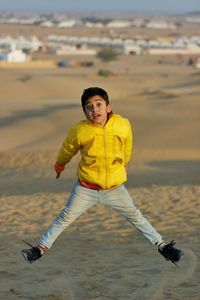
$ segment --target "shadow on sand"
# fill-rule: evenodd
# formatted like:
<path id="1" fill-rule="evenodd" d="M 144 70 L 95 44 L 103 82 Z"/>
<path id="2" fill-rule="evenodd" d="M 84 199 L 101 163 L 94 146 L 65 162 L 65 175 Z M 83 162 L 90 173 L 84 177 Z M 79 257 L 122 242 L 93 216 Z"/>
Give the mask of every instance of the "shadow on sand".
<path id="1" fill-rule="evenodd" d="M 170 185 L 168 186 L 183 185 L 188 184 L 193 185 L 200 184 L 200 160 L 167 160 L 165 161 L 152 161 L 147 164 L 147 167 L 152 167 L 152 172 L 149 168 L 147 172 L 138 170 L 135 172 L 129 173 L 128 180 L 126 185 L 128 188 L 139 187 L 147 187 L 152 185 L 165 186 Z"/>
<path id="2" fill-rule="evenodd" d="M 31 118 L 44 117 L 50 114 L 51 113 L 65 109 L 70 109 L 78 107 L 80 107 L 80 105 L 75 103 L 70 103 L 64 104 L 60 103 L 62 104 L 50 105 L 45 105 L 42 107 L 37 109 L 23 110 L 17 111 L 12 114 L 12 115 L 1 118 L 0 119 L 0 127 L 4 127 L 12 125 L 16 125 L 17 123 Z"/>
<path id="3" fill-rule="evenodd" d="M 141 171 L 138 169 L 134 172 L 128 174 L 128 180 L 126 184 L 126 188 L 147 188 L 153 185 L 162 186 L 196 185 L 200 184 L 200 161 L 181 160 L 179 161 L 152 161 L 147 165 L 153 168 L 146 171 Z M 53 169 L 51 177 L 50 173 L 46 178 L 35 178 L 30 170 L 22 169 L 15 174 L 13 169 L 8 170 L 1 176 L 2 180 L 0 184 L 1 195 L 31 195 L 37 193 L 47 192 L 51 193 L 70 192 L 73 184 L 76 180 L 76 170 L 72 167 L 64 174 L 63 174 L 59 180 L 55 180 Z"/>

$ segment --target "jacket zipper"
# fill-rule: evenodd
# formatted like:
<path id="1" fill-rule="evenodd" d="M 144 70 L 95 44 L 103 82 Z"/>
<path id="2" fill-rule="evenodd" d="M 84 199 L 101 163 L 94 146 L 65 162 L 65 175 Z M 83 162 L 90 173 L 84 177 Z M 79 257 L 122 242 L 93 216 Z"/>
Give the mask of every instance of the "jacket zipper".
<path id="1" fill-rule="evenodd" d="M 105 186 L 107 189 L 108 183 L 108 164 L 107 159 L 108 161 L 107 157 L 107 153 L 106 149 L 107 151 L 106 147 L 107 149 L 106 136 L 106 129 L 105 127 L 103 128 L 104 132 L 104 144 L 105 158 Z"/>

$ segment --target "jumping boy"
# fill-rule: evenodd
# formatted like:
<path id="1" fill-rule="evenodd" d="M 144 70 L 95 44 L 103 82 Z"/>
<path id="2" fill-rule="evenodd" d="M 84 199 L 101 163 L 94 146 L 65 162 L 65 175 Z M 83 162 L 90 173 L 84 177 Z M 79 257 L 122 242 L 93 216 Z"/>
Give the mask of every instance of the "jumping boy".
<path id="1" fill-rule="evenodd" d="M 57 160 L 55 166 L 55 170 L 58 178 L 61 172 L 63 172 L 66 165 L 79 150 L 81 158 L 77 171 L 77 181 L 66 204 L 57 217 L 48 228 L 41 236 L 36 246 L 20 251 L 27 262 L 32 263 L 41 257 L 52 245 L 61 232 L 67 227 L 77 218 L 88 209 L 94 205 L 99 203 L 110 206 L 122 215 L 143 234 L 150 243 L 158 248 L 159 253 L 163 255 L 165 259 L 174 263 L 178 262 L 183 255 L 183 251 L 174 247 L 175 241 L 167 244 L 163 241 L 162 237 L 142 214 L 140 210 L 136 206 L 124 185 L 127 179 L 126 168 L 131 156 L 132 146 L 132 132 L 130 124 L 128 120 L 117 114 L 113 114 L 108 95 L 106 91 L 97 87 L 91 87 L 84 90 L 81 98 L 82 106 L 86 119 L 75 125 L 69 132 L 57 156 Z"/>

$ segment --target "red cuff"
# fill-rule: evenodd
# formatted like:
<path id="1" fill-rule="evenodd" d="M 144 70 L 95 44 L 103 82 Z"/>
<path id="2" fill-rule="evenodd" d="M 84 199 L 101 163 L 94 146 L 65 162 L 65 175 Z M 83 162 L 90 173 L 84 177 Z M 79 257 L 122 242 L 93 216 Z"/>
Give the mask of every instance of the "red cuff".
<path id="1" fill-rule="evenodd" d="M 56 172 L 56 173 L 60 173 L 64 171 L 65 166 L 61 164 L 60 165 L 57 161 L 54 166 L 54 168 Z"/>

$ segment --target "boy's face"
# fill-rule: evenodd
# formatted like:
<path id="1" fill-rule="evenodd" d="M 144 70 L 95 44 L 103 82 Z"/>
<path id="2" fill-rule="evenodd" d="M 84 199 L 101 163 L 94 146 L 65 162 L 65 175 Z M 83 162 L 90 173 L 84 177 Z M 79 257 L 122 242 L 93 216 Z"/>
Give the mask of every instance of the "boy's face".
<path id="1" fill-rule="evenodd" d="M 106 123 L 107 121 L 108 115 L 112 110 L 112 109 L 109 103 L 108 106 L 105 101 L 101 96 L 97 95 L 95 95 L 87 100 L 87 101 L 84 108 L 85 108 L 85 114 L 87 119 L 92 122 L 103 127 Z"/>

